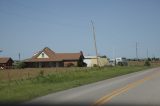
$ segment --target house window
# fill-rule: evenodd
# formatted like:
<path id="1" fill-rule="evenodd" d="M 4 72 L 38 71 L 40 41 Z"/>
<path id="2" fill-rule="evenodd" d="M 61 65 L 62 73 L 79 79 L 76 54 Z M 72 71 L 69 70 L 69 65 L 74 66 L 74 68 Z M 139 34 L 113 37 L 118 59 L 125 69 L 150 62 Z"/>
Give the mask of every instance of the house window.
<path id="1" fill-rule="evenodd" d="M 42 53 L 42 58 L 44 58 L 44 53 Z"/>

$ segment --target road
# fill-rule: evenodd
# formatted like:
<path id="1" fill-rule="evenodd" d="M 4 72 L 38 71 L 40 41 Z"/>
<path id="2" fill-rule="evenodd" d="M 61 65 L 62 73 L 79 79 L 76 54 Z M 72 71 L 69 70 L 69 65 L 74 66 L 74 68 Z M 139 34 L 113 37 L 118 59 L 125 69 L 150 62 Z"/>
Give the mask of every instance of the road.
<path id="1" fill-rule="evenodd" d="M 37 98 L 25 103 L 30 105 L 32 104 L 45 105 L 71 105 L 78 106 L 76 105 L 91 106 L 141 106 L 143 105 L 148 106 L 160 106 L 160 68 L 152 68 L 154 69 L 150 69 L 143 71 L 133 73 L 106 80 L 82 86 L 67 90 L 51 94 L 41 97 Z"/>

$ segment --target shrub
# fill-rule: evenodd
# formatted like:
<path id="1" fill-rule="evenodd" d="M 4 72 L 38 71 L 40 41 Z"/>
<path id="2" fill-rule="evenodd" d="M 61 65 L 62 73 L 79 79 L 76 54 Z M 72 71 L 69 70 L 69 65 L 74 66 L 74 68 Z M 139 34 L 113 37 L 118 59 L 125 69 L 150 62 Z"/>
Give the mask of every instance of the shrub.
<path id="1" fill-rule="evenodd" d="M 39 75 L 40 76 L 44 76 L 44 70 L 40 70 Z"/>
<path id="2" fill-rule="evenodd" d="M 22 69 L 26 67 L 26 64 L 23 62 L 18 62 L 15 66 L 15 68 Z"/>
<path id="3" fill-rule="evenodd" d="M 97 64 L 93 64 L 93 67 L 98 67 L 98 65 Z"/>
<path id="4" fill-rule="evenodd" d="M 122 62 L 118 62 L 118 66 L 124 66 Z"/>
<path id="5" fill-rule="evenodd" d="M 68 62 L 67 67 L 73 67 L 75 65 L 73 63 L 69 63 Z"/>
<path id="6" fill-rule="evenodd" d="M 149 61 L 147 59 L 144 64 L 144 66 L 150 66 L 151 65 Z"/>

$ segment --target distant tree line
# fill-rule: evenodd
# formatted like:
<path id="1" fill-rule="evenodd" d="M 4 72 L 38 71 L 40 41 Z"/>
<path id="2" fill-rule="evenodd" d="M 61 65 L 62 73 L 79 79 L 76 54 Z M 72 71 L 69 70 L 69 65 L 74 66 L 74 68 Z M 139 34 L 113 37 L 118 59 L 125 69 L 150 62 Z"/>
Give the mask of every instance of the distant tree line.
<path id="1" fill-rule="evenodd" d="M 147 61 L 145 60 L 152 61 L 160 61 L 160 58 L 153 57 L 151 58 L 138 59 L 135 58 L 131 59 L 126 59 L 129 61 Z"/>

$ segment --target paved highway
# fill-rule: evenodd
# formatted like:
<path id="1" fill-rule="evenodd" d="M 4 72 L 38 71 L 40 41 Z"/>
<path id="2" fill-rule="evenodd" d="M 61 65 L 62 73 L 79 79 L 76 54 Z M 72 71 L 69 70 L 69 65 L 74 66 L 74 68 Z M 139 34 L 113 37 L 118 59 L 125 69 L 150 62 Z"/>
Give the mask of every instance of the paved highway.
<path id="1" fill-rule="evenodd" d="M 25 103 L 25 104 L 34 105 L 69 105 L 67 106 L 71 105 L 78 106 L 76 105 L 93 106 L 132 106 L 130 105 L 137 106 L 143 106 L 141 105 L 150 106 L 160 106 L 160 68 L 152 68 L 154 69 L 144 70 L 146 71 L 137 72 L 106 80 L 90 84 L 59 92 L 51 94 L 41 97 L 37 98 Z"/>

